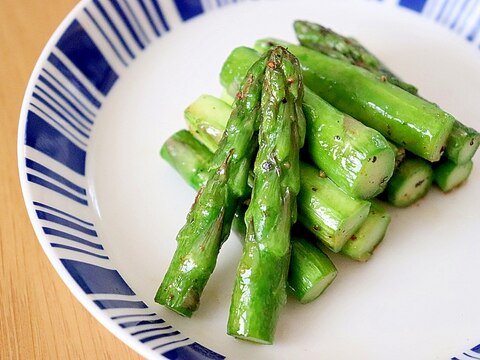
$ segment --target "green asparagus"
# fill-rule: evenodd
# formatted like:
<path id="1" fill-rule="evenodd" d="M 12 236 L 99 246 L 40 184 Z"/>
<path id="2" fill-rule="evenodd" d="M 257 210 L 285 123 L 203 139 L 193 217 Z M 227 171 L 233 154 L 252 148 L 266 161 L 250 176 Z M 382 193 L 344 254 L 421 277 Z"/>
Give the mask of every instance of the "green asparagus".
<path id="1" fill-rule="evenodd" d="M 305 240 L 304 231 L 299 231 L 299 225 L 292 229 L 291 241 L 292 245 L 289 271 L 288 284 L 294 296 L 302 303 L 310 302 L 319 296 L 330 284 L 336 276 L 337 270 L 327 255 L 323 253 L 321 249 Z M 164 144 L 161 149 L 161 155 L 182 177 L 192 187 L 197 190 L 205 184 L 208 164 L 213 154 L 192 135 L 189 131 L 181 130 L 171 136 Z M 237 210 L 237 214 L 232 226 L 243 239 L 246 229 L 244 221 L 245 207 L 241 205 Z"/>
<path id="2" fill-rule="evenodd" d="M 299 221 L 309 230 L 315 235 L 318 240 L 334 252 L 339 252 L 345 243 L 360 227 L 364 222 L 369 212 L 370 204 L 368 201 L 356 199 L 351 197 L 337 187 L 331 180 L 326 177 L 324 172 L 304 163 L 301 167 L 301 190 L 298 196 L 299 205 Z"/>
<path id="3" fill-rule="evenodd" d="M 194 139 L 189 131 L 185 130 L 180 130 L 166 140 L 160 151 L 160 155 L 182 176 L 191 187 L 198 191 L 200 187 L 205 185 L 208 179 L 208 172 L 207 167 L 213 155 L 211 151 L 202 143 Z M 224 128 L 225 124 L 221 127 Z"/>
<path id="4" fill-rule="evenodd" d="M 301 161 L 300 167 L 302 175 L 300 179 L 302 192 L 298 200 L 298 204 L 300 216 L 299 220 L 311 231 L 318 240 L 334 251 L 337 252 L 361 225 L 368 214 L 370 202 L 352 198 L 343 191 L 327 177 L 324 171 L 320 171 Z M 198 114 L 204 116 L 201 121 L 205 126 L 201 127 L 203 131 L 193 132 L 193 135 L 203 143 L 210 143 L 215 138 L 211 135 L 224 130 L 224 126 L 218 117 L 212 122 L 207 110 L 209 105 Z M 223 126 L 215 130 L 207 132 L 206 128 Z M 225 118 L 223 124 L 228 120 Z"/>
<path id="5" fill-rule="evenodd" d="M 389 139 L 404 147 L 411 152 L 430 161 L 438 161 L 446 147 L 448 137 L 455 121 L 451 115 L 443 111 L 437 106 L 405 91 L 400 88 L 385 81 L 381 81 L 374 75 L 366 70 L 301 46 L 290 44 L 280 40 L 270 39 L 263 39 L 256 42 L 256 48 L 262 51 L 276 45 L 282 45 L 288 47 L 300 60 L 304 73 L 305 85 L 340 110 L 363 122 L 364 124 L 377 130 Z"/>
<path id="6" fill-rule="evenodd" d="M 399 87 L 413 94 L 417 94 L 417 88 L 414 86 L 401 80 L 386 67 L 382 62 L 355 39 L 343 36 L 330 29 L 317 24 L 305 21 L 294 21 L 294 27 L 297 37 L 301 45 L 320 52 L 330 57 L 338 59 L 363 68 L 373 73 L 379 78 L 384 79 L 390 83 Z"/>
<path id="7" fill-rule="evenodd" d="M 415 157 L 406 157 L 395 170 L 393 175 L 387 186 L 385 193 L 388 202 L 397 207 L 407 207 L 426 195 L 432 184 L 433 178 L 433 170 L 431 164 L 421 158 Z"/>
<path id="8" fill-rule="evenodd" d="M 405 148 L 397 145 L 391 142 L 389 142 L 389 144 L 395 155 L 395 167 L 396 169 L 399 165 L 404 159 L 406 155 L 406 153 Z"/>
<path id="9" fill-rule="evenodd" d="M 202 95 L 199 99 L 187 107 L 183 113 L 191 132 L 205 132 L 212 136 L 209 138 L 205 138 L 204 146 L 207 146 L 210 151 L 215 151 L 224 132 L 217 129 L 225 126 L 225 121 L 229 116 L 233 108 L 225 102 L 208 95 Z M 203 120 L 205 117 L 208 113 L 210 123 L 204 123 Z"/>
<path id="10" fill-rule="evenodd" d="M 360 228 L 344 245 L 341 250 L 341 254 L 358 261 L 364 262 L 370 259 L 375 249 L 383 239 L 391 220 L 391 216 L 386 212 L 384 208 L 379 205 L 377 201 L 372 201 L 369 213 L 366 220 Z"/>
<path id="11" fill-rule="evenodd" d="M 307 122 L 307 152 L 312 161 L 327 174 L 330 179 L 352 196 L 365 199 L 378 195 L 385 187 L 393 172 L 395 161 L 395 156 L 386 140 L 379 132 L 365 126 L 351 117 L 340 112 L 311 91 L 306 87 L 303 108 Z M 233 50 L 223 66 L 221 73 L 221 83 L 231 92 L 235 92 L 239 82 L 250 64 L 258 59 L 259 54 L 252 49 L 241 47 Z"/>
<path id="12" fill-rule="evenodd" d="M 413 94 L 417 94 L 417 89 L 412 85 L 402 81 L 382 64 L 379 59 L 354 39 L 342 36 L 320 25 L 304 21 L 296 21 L 294 25 L 297 37 L 302 45 L 306 47 L 320 52 L 330 57 L 344 61 L 364 68 L 381 78 Z M 448 139 L 445 151 L 445 157 L 457 164 L 463 164 L 471 160 L 477 149 L 480 143 L 480 134 L 475 130 L 464 125 L 457 120 L 454 124 Z"/>
<path id="13" fill-rule="evenodd" d="M 457 164 L 463 164 L 468 163 L 472 159 L 480 144 L 480 134 L 475 130 L 464 125 L 458 121 L 456 121 L 448 140 L 445 152 L 446 157 L 451 161 Z"/>
<path id="14" fill-rule="evenodd" d="M 169 267 L 155 297 L 155 301 L 182 315 L 190 317 L 198 307 L 203 290 L 215 266 L 220 247 L 229 235 L 232 220 L 237 206 L 249 193 L 247 182 L 250 166 L 256 147 L 259 122 L 262 87 L 266 65 L 269 54 L 267 53 L 254 64 L 247 73 L 227 124 L 226 129 L 219 146 L 213 157 L 205 186 L 200 189 L 188 215 L 186 223 L 177 236 L 177 247 Z"/>
<path id="15" fill-rule="evenodd" d="M 470 175 L 473 167 L 473 163 L 471 160 L 463 164 L 458 165 L 448 160 L 444 160 L 434 167 L 434 181 L 440 189 L 444 192 L 448 192 L 459 186 L 465 182 Z"/>
<path id="16" fill-rule="evenodd" d="M 294 296 L 303 304 L 308 303 L 312 301 L 322 294 L 337 276 L 337 270 L 328 257 L 316 246 L 302 237 L 292 237 L 292 246 L 288 282 L 290 288 Z"/>
<path id="17" fill-rule="evenodd" d="M 259 147 L 254 166 L 254 181 L 251 200 L 245 215 L 246 233 L 243 254 L 239 263 L 232 297 L 227 328 L 227 333 L 237 338 L 270 345 L 273 341 L 280 310 L 286 302 L 286 290 L 291 247 L 290 238 L 291 227 L 296 221 L 296 197 L 300 188 L 299 153 L 305 134 L 300 130 L 306 127 L 300 124 L 305 121 L 302 109 L 303 87 L 302 73 L 297 59 L 284 48 L 278 47 L 273 49 L 269 57 L 262 90 L 261 123 L 259 133 Z"/>

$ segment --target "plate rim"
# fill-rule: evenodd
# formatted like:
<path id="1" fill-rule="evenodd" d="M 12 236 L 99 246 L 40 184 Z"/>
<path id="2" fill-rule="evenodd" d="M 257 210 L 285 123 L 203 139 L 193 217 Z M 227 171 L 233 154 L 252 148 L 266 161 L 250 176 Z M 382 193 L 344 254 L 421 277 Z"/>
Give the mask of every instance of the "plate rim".
<path id="1" fill-rule="evenodd" d="M 168 358 L 156 352 L 122 329 L 108 316 L 106 312 L 98 307 L 81 288 L 62 263 L 59 257 L 51 246 L 39 222 L 34 210 L 31 187 L 25 175 L 27 172 L 25 146 L 25 139 L 28 109 L 35 85 L 41 72 L 42 67 L 55 44 L 68 27 L 86 5 L 92 3 L 94 0 L 80 0 L 65 16 L 49 37 L 37 59 L 29 78 L 22 100 L 18 123 L 17 138 L 17 159 L 18 173 L 22 196 L 28 215 L 30 223 L 34 230 L 36 237 L 49 261 L 68 289 L 89 313 L 104 326 L 107 330 L 140 355 L 147 358 L 155 357 L 164 359 Z M 395 2 L 379 1 L 382 5 L 405 9 L 400 0 Z M 210 11 L 206 10 L 202 15 L 207 15 Z M 420 17 L 422 13 L 416 12 Z M 461 40 L 466 40 L 459 36 Z"/>

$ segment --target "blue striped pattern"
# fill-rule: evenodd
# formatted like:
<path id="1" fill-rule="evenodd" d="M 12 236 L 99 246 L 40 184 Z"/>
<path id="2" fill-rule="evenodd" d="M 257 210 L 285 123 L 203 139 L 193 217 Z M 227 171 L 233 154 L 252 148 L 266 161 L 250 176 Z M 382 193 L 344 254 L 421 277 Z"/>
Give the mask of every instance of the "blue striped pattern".
<path id="1" fill-rule="evenodd" d="M 199 344 L 195 342 L 191 344 L 174 349 L 163 354 L 163 355 L 169 359 L 181 359 L 204 360 L 210 359 L 221 360 L 225 358 L 225 357 L 216 353 L 215 353 Z"/>
<path id="2" fill-rule="evenodd" d="M 203 13 L 204 9 L 201 1 L 199 0 L 190 0 L 186 1 L 178 0 L 174 0 L 175 4 L 182 19 L 184 21 L 188 20 Z"/>
<path id="3" fill-rule="evenodd" d="M 103 245 L 95 224 L 97 217 L 89 199 L 86 171 L 86 161 L 89 144 L 97 117 L 107 96 L 133 61 L 157 39 L 182 23 L 205 13 L 243 0 L 91 0 L 80 11 L 56 41 L 41 68 L 33 88 L 25 121 L 25 177 L 31 185 L 31 203 L 44 238 L 68 272 L 92 303 L 107 313 L 113 323 L 145 346 L 169 359 L 190 360 L 212 360 L 225 359 L 221 355 L 186 337 L 160 317 L 139 298 L 114 267 Z M 397 0 L 397 4 L 449 28 L 476 46 L 480 43 L 480 0 Z M 479 344 L 453 359 L 480 359 Z M 163 7 L 167 3 L 177 14 L 166 13 Z"/>
<path id="4" fill-rule="evenodd" d="M 476 43 L 478 48 L 480 40 L 479 34 L 480 32 L 480 0 L 399 0 L 399 5 L 413 10 L 430 19 L 442 25 L 447 27 L 460 35 L 470 42 Z"/>
<path id="5" fill-rule="evenodd" d="M 145 309 L 148 307 L 145 303 L 141 301 L 119 300 L 110 300 L 107 299 L 103 300 L 95 300 L 93 301 L 99 308 L 103 310 L 108 309 Z"/>
<path id="6" fill-rule="evenodd" d="M 427 0 L 400 0 L 399 5 L 402 6 L 406 7 L 418 12 L 421 12 L 423 9 Z"/>
<path id="7" fill-rule="evenodd" d="M 43 153 L 49 157 L 63 164 L 67 167 L 81 175 L 85 175 L 85 165 L 86 151 L 82 149 L 74 143 L 61 131 L 60 131 L 34 112 L 29 111 L 27 116 L 25 144 Z"/>
<path id="8" fill-rule="evenodd" d="M 67 259 L 61 259 L 62 263 L 73 278 L 86 294 L 108 294 L 131 295 L 136 295 L 133 291 L 126 283 L 116 270 L 107 269 L 99 266 L 84 262 Z"/>
<path id="9" fill-rule="evenodd" d="M 103 95 L 107 95 L 114 84 L 118 79 L 118 76 L 112 68 L 96 45 L 77 20 L 73 20 L 70 25 L 58 41 L 56 45 L 67 57 L 90 81 Z M 95 66 L 90 65 L 94 62 Z"/>
<path id="10" fill-rule="evenodd" d="M 475 359 L 480 360 L 480 344 L 479 344 L 464 352 L 461 355 L 454 357 L 451 358 L 451 360 L 468 360 Z"/>

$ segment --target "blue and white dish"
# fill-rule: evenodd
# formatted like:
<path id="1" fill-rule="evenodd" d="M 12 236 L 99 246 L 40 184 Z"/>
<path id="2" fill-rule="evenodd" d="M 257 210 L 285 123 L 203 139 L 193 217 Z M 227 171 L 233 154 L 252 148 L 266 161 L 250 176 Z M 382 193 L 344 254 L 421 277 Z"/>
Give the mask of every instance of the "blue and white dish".
<path id="1" fill-rule="evenodd" d="M 437 103 L 466 124 L 480 129 L 480 0 L 293 1 L 177 0 L 86 0 L 80 2 L 52 36 L 35 67 L 27 89 L 20 119 L 18 145 L 20 176 L 26 205 L 37 236 L 52 264 L 75 296 L 104 326 L 144 357 L 186 360 L 229 359 L 480 359 L 480 260 L 480 231 L 477 218 L 480 213 L 480 172 L 477 164 L 469 181 L 462 188 L 446 195 L 434 190 L 417 205 L 405 210 L 392 210 L 393 220 L 387 236 L 369 263 L 358 264 L 333 256 L 340 273 L 336 281 L 319 300 L 303 306 L 290 299 L 281 316 L 274 346 L 259 346 L 229 338 L 225 330 L 235 269 L 242 247 L 232 236 L 221 251 L 217 267 L 203 295 L 200 309 L 191 319 L 181 318 L 152 301 L 175 248 L 175 238 L 195 194 L 157 154 L 161 145 L 174 131 L 184 128 L 183 109 L 201 93 L 220 94 L 218 75 L 222 62 L 234 46 L 251 45 L 258 37 L 273 36 L 294 41 L 292 23 L 296 18 L 318 22 L 361 40 L 406 80 L 417 85 L 422 95 Z"/>

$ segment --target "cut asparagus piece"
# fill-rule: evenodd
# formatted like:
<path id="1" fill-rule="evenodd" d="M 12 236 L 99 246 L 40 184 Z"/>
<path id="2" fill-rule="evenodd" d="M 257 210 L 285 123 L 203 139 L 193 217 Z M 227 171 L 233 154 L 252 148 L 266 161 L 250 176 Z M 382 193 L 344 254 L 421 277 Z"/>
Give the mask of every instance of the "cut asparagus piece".
<path id="1" fill-rule="evenodd" d="M 294 22 L 294 28 L 298 39 L 301 44 L 306 47 L 320 52 L 330 57 L 342 60 L 363 68 L 373 73 L 378 77 L 384 77 L 388 82 L 401 88 L 413 94 L 417 93 L 416 87 L 403 81 L 389 70 L 380 60 L 356 40 L 352 38 L 343 36 L 330 29 L 314 23 L 299 20 Z"/>
<path id="2" fill-rule="evenodd" d="M 227 330 L 228 334 L 237 338 L 264 344 L 273 344 L 276 327 L 281 309 L 286 302 L 287 281 L 291 250 L 290 236 L 292 224 L 296 222 L 297 216 L 296 197 L 300 189 L 299 152 L 306 134 L 300 130 L 306 127 L 300 123 L 305 122 L 302 108 L 303 88 L 302 73 L 297 59 L 284 48 L 278 47 L 273 49 L 269 56 L 262 89 L 261 114 L 261 122 L 259 132 L 259 146 L 254 165 L 254 182 L 251 199 L 245 214 L 246 233 L 243 253 L 238 266 L 235 283 L 232 295 Z"/>
<path id="3" fill-rule="evenodd" d="M 182 130 L 177 132 L 167 139 L 160 151 L 160 155 L 181 175 L 190 186 L 197 190 L 207 182 L 208 176 L 207 166 L 213 155 L 213 153 L 203 144 L 195 139 L 189 131 Z M 218 147 L 217 143 L 214 147 Z"/>
<path id="4" fill-rule="evenodd" d="M 381 80 L 368 71 L 340 60 L 332 58 L 313 50 L 274 39 L 263 39 L 256 42 L 256 49 L 263 50 L 274 45 L 287 46 L 300 60 L 304 73 L 305 85 L 338 109 L 352 116 L 366 125 L 377 130 L 389 139 L 404 147 L 411 152 L 429 161 L 438 161 L 446 147 L 448 137 L 456 120 L 449 114 L 441 110 L 438 106 L 407 92 L 396 86 Z"/>
<path id="5" fill-rule="evenodd" d="M 250 192 L 247 182 L 251 162 L 256 149 L 262 85 L 268 57 L 268 53 L 253 64 L 247 73 L 229 119 L 226 130 L 212 159 L 206 185 L 199 190 L 184 225 L 177 235 L 177 247 L 169 267 L 155 297 L 155 301 L 182 315 L 190 317 L 198 307 L 203 290 L 215 266 L 220 247 L 229 235 L 232 221 L 238 205 Z"/>
<path id="6" fill-rule="evenodd" d="M 301 303 L 306 303 L 313 300 L 320 295 L 333 280 L 337 272 L 332 262 L 316 245 L 306 244 L 305 235 L 295 235 L 299 232 L 298 226 L 292 229 L 292 244 L 288 283 L 292 292 Z M 206 178 L 208 164 L 213 154 L 189 132 L 185 130 L 181 130 L 170 137 L 163 145 L 160 154 L 182 177 L 192 187 L 197 190 L 206 182 Z M 244 221 L 245 207 L 241 205 L 238 209 L 232 226 L 242 239 L 245 235 L 246 229 Z M 296 245 L 297 241 L 301 244 Z"/>
<path id="7" fill-rule="evenodd" d="M 413 85 L 403 82 L 398 77 L 385 67 L 378 58 L 357 41 L 351 38 L 345 37 L 336 33 L 331 30 L 320 25 L 303 21 L 296 21 L 294 25 L 297 36 L 301 44 L 308 48 L 319 51 L 327 56 L 347 62 L 364 68 L 368 70 L 379 77 L 384 76 L 387 81 L 402 88 L 416 96 L 417 90 Z M 457 120 L 453 126 L 452 130 L 448 139 L 445 151 L 445 156 L 450 160 L 458 164 L 462 164 L 471 160 L 480 143 L 480 134 L 475 130 L 464 125 Z"/>
<path id="8" fill-rule="evenodd" d="M 463 164 L 468 163 L 472 159 L 480 144 L 480 134 L 472 128 L 468 127 L 456 120 L 448 140 L 445 155 L 449 160 L 457 164 Z"/>
<path id="9" fill-rule="evenodd" d="M 359 228 L 365 220 L 369 212 L 370 204 L 368 201 L 352 198 L 341 190 L 329 179 L 325 176 L 324 172 L 306 164 L 302 164 L 301 169 L 301 190 L 298 197 L 299 207 L 299 221 L 309 230 L 325 245 L 334 252 L 339 252 L 345 243 Z"/>
<path id="10" fill-rule="evenodd" d="M 370 259 L 375 249 L 383 239 L 391 220 L 391 216 L 386 212 L 384 208 L 379 205 L 377 201 L 372 201 L 369 213 L 364 223 L 344 245 L 341 250 L 342 254 L 354 260 L 364 262 Z"/>
<path id="11" fill-rule="evenodd" d="M 431 164 L 421 158 L 413 157 L 408 157 L 397 167 L 386 188 L 386 196 L 389 203 L 397 207 L 407 207 L 426 195 L 432 184 L 433 178 L 433 170 Z"/>
<path id="12" fill-rule="evenodd" d="M 204 144 L 209 150 L 214 151 L 216 150 L 223 134 L 224 133 L 217 130 L 220 126 L 216 123 L 220 122 L 224 128 L 226 123 L 232 110 L 232 106 L 223 101 L 208 95 L 201 95 L 198 99 L 189 105 L 184 112 L 184 116 L 191 132 L 207 132 L 210 136 Z M 210 124 L 203 123 L 205 117 L 207 113 L 210 118 Z"/>
<path id="13" fill-rule="evenodd" d="M 415 95 L 417 94 L 417 89 L 412 85 L 402 81 L 382 64 L 374 55 L 367 50 L 355 39 L 344 37 L 323 26 L 303 21 L 296 21 L 295 26 L 297 36 L 301 44 L 306 47 L 320 52 L 330 57 L 348 62 L 366 69 L 378 76 L 385 76 L 385 79 L 392 84 L 398 86 Z M 467 162 L 472 158 L 480 143 L 480 137 L 478 132 L 456 121 L 447 142 L 445 154 L 448 159 L 458 164 L 462 164 Z"/>
<path id="14" fill-rule="evenodd" d="M 395 155 L 385 138 L 377 131 L 367 127 L 353 118 L 335 109 L 307 88 L 305 94 L 304 109 L 307 120 L 307 143 L 308 153 L 314 164 L 325 172 L 330 179 L 352 196 L 364 199 L 372 198 L 382 192 L 393 173 L 395 165 Z"/>
<path id="15" fill-rule="evenodd" d="M 405 148 L 397 145 L 391 142 L 389 142 L 389 144 L 395 155 L 395 167 L 396 169 L 399 165 L 404 159 L 406 155 L 406 153 Z"/>
<path id="16" fill-rule="evenodd" d="M 367 127 L 351 117 L 339 111 L 311 91 L 306 87 L 303 107 L 307 121 L 307 152 L 312 161 L 327 174 L 330 179 L 352 196 L 365 199 L 373 197 L 382 192 L 393 172 L 395 161 L 395 156 L 385 138 L 377 131 Z M 225 62 L 221 74 L 222 84 L 231 91 L 235 91 L 235 86 L 244 75 L 249 63 L 253 63 L 259 56 L 257 52 L 248 48 L 241 47 L 234 50 Z"/>
<path id="17" fill-rule="evenodd" d="M 448 192 L 461 185 L 467 180 L 471 173 L 473 167 L 473 163 L 471 160 L 463 164 L 458 165 L 448 160 L 442 160 L 434 169 L 434 181 L 443 192 Z"/>
<path id="18" fill-rule="evenodd" d="M 312 301 L 321 295 L 337 276 L 337 269 L 325 253 L 324 253 L 316 246 L 302 237 L 292 237 L 292 247 L 289 272 L 288 277 L 288 284 L 293 294 L 299 302 L 304 304 Z"/>
<path id="19" fill-rule="evenodd" d="M 320 171 L 305 163 L 301 162 L 301 182 L 302 194 L 298 199 L 298 206 L 300 215 L 299 219 L 315 236 L 318 240 L 336 252 L 340 250 L 343 245 L 360 226 L 367 216 L 370 205 L 369 202 L 354 198 L 344 192 L 326 176 L 325 171 Z M 212 140 L 211 134 L 202 131 L 198 133 L 192 133 L 202 142 Z M 208 115 L 202 122 L 213 126 L 217 126 L 221 125 L 221 121 L 216 121 L 215 124 L 209 122 Z"/>

